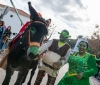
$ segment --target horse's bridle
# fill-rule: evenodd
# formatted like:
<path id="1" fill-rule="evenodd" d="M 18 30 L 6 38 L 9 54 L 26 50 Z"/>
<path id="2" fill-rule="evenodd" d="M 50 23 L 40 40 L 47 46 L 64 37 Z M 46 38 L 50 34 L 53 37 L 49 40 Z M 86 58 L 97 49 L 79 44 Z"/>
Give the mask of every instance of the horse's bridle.
<path id="1" fill-rule="evenodd" d="M 35 46 L 40 47 L 40 43 L 36 42 L 31 42 L 30 39 L 30 29 L 28 32 L 28 43 L 30 47 L 33 46 Z M 43 22 L 39 21 L 35 21 L 33 22 L 44 24 Z"/>
<path id="2" fill-rule="evenodd" d="M 36 42 L 31 42 L 30 39 L 30 29 L 28 32 L 28 41 L 29 47 L 35 46 L 40 47 L 40 43 Z"/>

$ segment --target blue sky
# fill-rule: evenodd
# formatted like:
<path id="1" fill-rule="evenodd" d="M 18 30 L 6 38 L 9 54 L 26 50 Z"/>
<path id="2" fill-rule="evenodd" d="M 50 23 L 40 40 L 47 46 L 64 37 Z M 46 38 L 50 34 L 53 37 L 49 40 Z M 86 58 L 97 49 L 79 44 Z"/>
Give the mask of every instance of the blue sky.
<path id="1" fill-rule="evenodd" d="M 38 11 L 42 14 L 43 17 L 47 19 L 50 18 L 52 19 L 52 25 L 53 23 L 56 27 L 55 30 L 56 34 L 51 37 L 57 37 L 58 39 L 58 35 L 57 32 L 63 30 L 63 29 L 67 29 L 72 37 L 72 38 L 76 38 L 78 35 L 89 36 L 90 36 L 95 26 L 95 24 L 98 24 L 99 25 L 100 20 L 99 15 L 100 17 L 99 7 L 100 9 L 100 0 L 30 0 L 32 2 L 32 6 Z M 29 13 L 28 8 L 27 2 L 30 1 L 28 0 L 13 0 L 14 4 L 15 4 L 16 8 L 21 9 L 26 12 Z M 3 4 L 7 5 L 12 6 L 10 2 L 10 0 L 0 0 L 0 3 Z"/>

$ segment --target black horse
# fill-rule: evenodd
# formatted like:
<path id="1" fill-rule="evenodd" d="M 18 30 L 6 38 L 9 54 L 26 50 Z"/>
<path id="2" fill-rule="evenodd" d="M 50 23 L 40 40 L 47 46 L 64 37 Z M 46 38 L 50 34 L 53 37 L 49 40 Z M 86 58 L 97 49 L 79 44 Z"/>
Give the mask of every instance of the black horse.
<path id="1" fill-rule="evenodd" d="M 35 62 L 35 67 L 34 65 L 31 71 L 29 80 L 27 84 L 27 85 L 31 85 L 31 82 L 34 75 L 37 68 L 38 63 L 36 64 Z M 30 69 L 28 69 L 25 76 L 24 77 L 21 83 L 22 85 L 24 83 L 28 74 Z M 43 43 L 47 42 L 47 40 L 43 39 L 42 41 Z"/>
<path id="2" fill-rule="evenodd" d="M 28 71 L 30 69 L 37 66 L 38 60 L 38 55 L 39 57 L 38 50 L 39 46 L 42 38 L 46 35 L 48 34 L 47 25 L 47 24 L 44 19 L 40 17 L 34 8 L 32 7 L 30 2 L 27 4 L 29 4 L 29 8 L 31 16 L 32 21 L 30 23 L 26 29 L 25 30 L 20 37 L 20 39 L 19 39 L 15 42 L 13 47 L 10 50 L 8 55 L 7 56 L 7 62 L 6 75 L 4 80 L 2 84 L 3 85 L 9 85 L 9 84 L 11 77 L 16 69 L 17 72 L 18 71 L 19 71 L 17 79 L 14 85 L 21 85 L 21 81 L 22 82 L 24 77 Z"/>
<path id="3" fill-rule="evenodd" d="M 35 70 L 37 69 L 38 61 L 39 60 L 35 61 L 36 62 L 31 71 L 30 77 L 28 82 L 27 85 L 31 85 L 31 81 L 33 76 L 34 76 Z M 42 45 L 42 43 L 46 43 L 49 39 L 48 40 L 47 36 L 46 36 L 42 38 L 41 43 Z M 30 69 L 28 69 L 25 76 L 24 77 L 21 83 L 22 85 L 24 83 L 28 74 Z M 51 19 L 47 19 L 49 20 L 46 20 L 47 25 L 47 29 L 48 28 L 51 22 Z M 36 63 L 37 63 L 37 64 L 36 65 Z"/>

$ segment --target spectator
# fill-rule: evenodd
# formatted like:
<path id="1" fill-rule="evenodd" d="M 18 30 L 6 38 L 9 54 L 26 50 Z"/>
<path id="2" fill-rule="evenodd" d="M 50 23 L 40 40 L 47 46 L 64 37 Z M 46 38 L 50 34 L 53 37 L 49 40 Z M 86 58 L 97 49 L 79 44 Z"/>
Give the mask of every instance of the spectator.
<path id="1" fill-rule="evenodd" d="M 10 37 L 12 32 L 11 31 L 11 26 L 8 26 L 6 30 L 4 31 L 3 36 L 6 35 L 7 35 L 9 39 Z"/>
<path id="2" fill-rule="evenodd" d="M 2 49 L 2 45 L 3 46 L 1 41 L 2 41 L 3 34 L 4 30 L 4 21 L 0 21 L 0 49 Z"/>
<path id="3" fill-rule="evenodd" d="M 2 47 L 2 51 L 8 47 L 8 42 L 9 44 L 8 39 L 10 38 L 6 35 L 4 35 L 2 39 L 3 46 Z"/>
<path id="4" fill-rule="evenodd" d="M 1 40 L 4 30 L 4 21 L 0 21 L 0 38 Z"/>

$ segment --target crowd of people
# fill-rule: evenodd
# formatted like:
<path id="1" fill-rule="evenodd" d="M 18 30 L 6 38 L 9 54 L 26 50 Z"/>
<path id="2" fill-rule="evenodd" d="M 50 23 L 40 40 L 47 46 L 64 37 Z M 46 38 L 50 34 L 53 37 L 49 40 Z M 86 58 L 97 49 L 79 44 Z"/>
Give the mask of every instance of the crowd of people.
<path id="1" fill-rule="evenodd" d="M 48 74 L 48 79 L 46 85 L 54 85 L 57 77 L 58 76 L 60 68 L 63 67 L 64 65 L 68 63 L 69 65 L 68 71 L 66 71 L 65 75 L 63 77 L 58 83 L 57 85 L 90 85 L 90 82 L 89 82 L 89 77 L 94 76 L 95 74 L 97 74 L 98 71 L 97 65 L 96 65 L 96 61 L 98 61 L 98 59 L 97 58 L 95 59 L 94 55 L 88 52 L 88 48 L 90 47 L 88 46 L 88 42 L 85 41 L 82 41 L 78 44 L 78 51 L 76 52 L 71 53 L 71 46 L 66 42 L 67 39 L 71 37 L 69 31 L 65 29 L 65 30 L 62 30 L 61 32 L 59 32 L 59 39 L 53 39 L 45 42 L 47 42 L 40 46 L 40 40 L 41 40 L 41 36 L 43 36 L 47 34 L 47 29 L 51 22 L 51 19 L 47 20 L 48 22 L 46 22 L 46 20 L 43 19 L 42 16 L 39 13 L 36 12 L 35 9 L 31 7 L 31 3 L 29 2 L 28 4 L 29 4 L 30 12 L 35 12 L 33 13 L 35 15 L 35 17 L 33 17 L 32 13 L 31 14 L 30 18 L 31 20 L 24 25 L 19 32 L 18 36 L 14 38 L 11 42 L 9 46 L 10 46 L 10 49 L 9 50 L 11 49 L 11 51 L 9 51 L 9 53 L 12 52 L 12 54 L 11 55 L 8 55 L 8 58 L 9 56 L 12 56 L 12 57 L 19 57 L 20 60 L 20 57 L 19 56 L 12 56 L 13 53 L 15 54 L 12 49 L 15 49 L 16 52 L 16 55 L 19 55 L 17 54 L 18 52 L 21 54 L 21 53 L 25 53 L 23 55 L 20 55 L 22 57 L 27 52 L 27 55 L 26 56 L 28 56 L 29 60 L 27 59 L 28 61 L 30 60 L 31 61 L 37 59 L 35 58 L 38 55 L 40 57 L 38 59 L 39 60 L 39 63 L 38 64 L 36 63 L 36 67 L 38 65 L 38 68 L 39 68 L 38 73 L 34 85 L 40 85 L 45 73 L 47 73 Z M 0 21 L 0 48 L 1 50 L 6 49 L 8 47 L 9 39 L 10 38 L 12 32 L 11 32 L 11 26 L 8 26 L 7 28 L 5 26 L 3 21 Z M 8 69 L 10 69 L 9 66 L 10 64 L 12 64 L 13 62 L 9 61 L 10 59 L 12 59 L 11 57 L 8 59 L 9 62 L 8 63 L 9 64 L 8 67 L 6 68 L 6 76 L 5 78 L 2 85 L 9 85 L 10 77 L 12 75 L 12 73 L 10 73 L 10 71 L 13 71 Z M 19 73 L 18 76 L 16 83 L 14 85 L 22 85 L 23 78 L 22 77 L 23 75 L 21 73 L 25 73 L 25 70 L 22 70 L 22 72 Z M 22 46 L 22 42 L 23 44 L 27 45 L 27 44 L 25 44 L 26 41 L 23 43 L 24 39 L 25 39 L 25 35 L 27 39 L 27 36 L 28 36 L 29 42 L 28 43 L 29 46 L 24 47 Z M 15 43 L 20 39 L 20 42 L 18 42 L 18 44 L 16 44 L 17 45 L 16 48 L 13 48 Z M 23 58 L 23 62 L 22 61 L 19 63 L 18 61 L 17 64 L 19 65 L 19 64 L 24 62 L 24 58 Z M 28 34 L 26 32 L 29 26 L 30 30 L 28 30 Z M 43 31 L 43 32 L 45 31 L 46 33 L 45 34 L 41 33 L 41 31 Z M 28 50 L 26 51 L 26 48 L 29 47 Z M 32 40 L 33 39 L 33 41 L 30 42 L 30 39 Z M 19 50 L 23 51 L 20 53 Z M 39 34 L 41 33 L 41 35 L 39 36 Z M 35 66 L 35 62 L 33 66 Z M 17 46 L 20 45 L 20 47 Z M 16 50 L 16 48 L 19 48 Z M 15 59 L 17 61 L 17 58 Z M 27 63 L 26 60 L 25 63 Z M 38 30 L 38 28 L 40 29 Z M 45 30 L 43 31 L 43 29 Z M 28 34 L 30 35 L 28 36 Z M 23 47 L 21 48 L 21 46 Z M 34 70 L 36 70 L 36 68 Z M 9 72 L 7 73 L 7 71 Z M 30 85 L 29 83 L 28 85 Z M 37 33 L 40 32 L 40 33 Z M 25 76 L 26 74 L 24 75 Z M 99 62 L 100 63 L 100 61 Z"/>
<path id="2" fill-rule="evenodd" d="M 5 22 L 4 21 L 0 21 L 0 51 L 2 51 L 8 47 L 9 40 L 11 36 L 12 32 L 11 31 L 11 26 L 6 27 L 5 24 Z"/>

